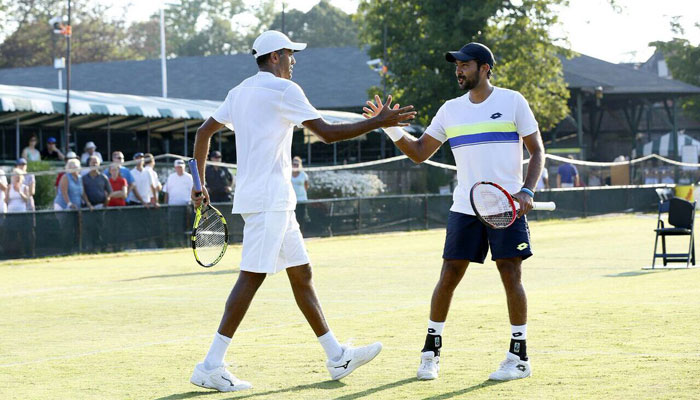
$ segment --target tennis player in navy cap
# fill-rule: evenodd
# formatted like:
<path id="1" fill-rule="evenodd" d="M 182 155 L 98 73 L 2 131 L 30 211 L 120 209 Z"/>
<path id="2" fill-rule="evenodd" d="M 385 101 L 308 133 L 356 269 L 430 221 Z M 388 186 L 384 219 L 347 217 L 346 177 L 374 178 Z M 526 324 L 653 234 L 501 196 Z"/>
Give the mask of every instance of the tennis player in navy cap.
<path id="1" fill-rule="evenodd" d="M 454 64 L 458 86 L 467 93 L 443 104 L 422 136 L 418 140 L 407 134 L 400 127 L 384 128 L 386 132 L 403 152 L 417 164 L 431 157 L 445 141 L 449 141 L 457 166 L 458 183 L 448 218 L 441 273 L 432 297 L 428 329 L 417 377 L 425 380 L 436 379 L 438 375 L 443 330 L 453 293 L 465 273 L 470 262 L 483 263 L 489 249 L 495 262 L 505 289 L 511 328 L 510 345 L 505 359 L 489 379 L 503 381 L 531 376 L 531 365 L 526 351 L 527 317 L 527 299 L 521 280 L 521 262 L 532 255 L 529 231 L 525 215 L 531 209 L 537 180 L 543 169 L 544 150 L 537 123 L 527 101 L 516 91 L 494 86 L 489 82 L 496 62 L 491 50 L 483 44 L 473 42 L 465 45 L 458 51 L 446 52 L 445 59 Z M 496 182 L 510 192 L 520 205 L 520 217 L 507 229 L 492 229 L 479 222 L 471 205 L 469 193 L 472 186 L 481 181 Z M 522 177 L 523 143 L 531 155 L 526 177 Z M 365 117 L 375 115 L 382 105 L 379 98 L 375 98 L 376 103 L 368 102 Z"/>

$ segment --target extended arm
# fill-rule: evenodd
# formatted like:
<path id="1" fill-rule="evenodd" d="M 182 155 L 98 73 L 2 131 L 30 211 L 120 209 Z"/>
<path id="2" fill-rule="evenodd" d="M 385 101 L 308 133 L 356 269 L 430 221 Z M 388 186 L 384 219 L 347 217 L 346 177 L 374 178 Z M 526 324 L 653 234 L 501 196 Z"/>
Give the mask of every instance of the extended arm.
<path id="1" fill-rule="evenodd" d="M 420 163 L 428 159 L 438 150 L 442 143 L 433 137 L 424 133 L 419 139 L 415 139 L 413 136 L 409 135 L 400 127 L 390 127 L 385 130 L 392 139 L 397 147 L 408 157 L 416 163 Z M 367 101 L 367 107 L 363 107 L 365 118 L 370 119 L 379 115 L 380 109 L 388 107 L 388 104 L 383 106 L 380 97 L 375 95 L 375 100 L 376 104 L 371 101 Z M 397 110 L 400 105 L 396 104 L 393 109 Z"/>
<path id="2" fill-rule="evenodd" d="M 407 121 L 413 119 L 416 113 L 412 111 L 413 106 L 409 106 L 401 108 L 391 108 L 391 96 L 389 96 L 386 105 L 381 108 L 375 116 L 362 121 L 344 124 L 329 124 L 321 118 L 312 120 L 304 121 L 303 125 L 310 130 L 326 144 L 354 138 L 376 129 L 394 126 L 404 126 L 409 125 L 403 121 Z"/>

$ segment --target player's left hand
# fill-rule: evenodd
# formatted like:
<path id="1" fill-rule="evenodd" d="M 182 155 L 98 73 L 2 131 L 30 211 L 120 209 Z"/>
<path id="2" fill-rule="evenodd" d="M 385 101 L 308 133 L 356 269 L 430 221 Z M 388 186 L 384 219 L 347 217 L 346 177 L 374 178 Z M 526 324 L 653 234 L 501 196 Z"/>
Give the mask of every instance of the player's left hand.
<path id="1" fill-rule="evenodd" d="M 512 195 L 514 200 L 518 201 L 519 205 L 518 217 L 525 215 L 532 210 L 533 206 L 533 198 L 527 194 L 523 192 L 519 192 Z"/>

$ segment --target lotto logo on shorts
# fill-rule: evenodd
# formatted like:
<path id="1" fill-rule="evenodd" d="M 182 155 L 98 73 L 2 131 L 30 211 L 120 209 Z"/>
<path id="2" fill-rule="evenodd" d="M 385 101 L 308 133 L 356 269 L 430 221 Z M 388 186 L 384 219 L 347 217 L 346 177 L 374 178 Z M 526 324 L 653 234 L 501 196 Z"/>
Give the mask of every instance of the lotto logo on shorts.
<path id="1" fill-rule="evenodd" d="M 520 243 L 516 248 L 521 251 L 526 249 L 528 247 L 528 243 L 524 242 L 522 243 Z"/>

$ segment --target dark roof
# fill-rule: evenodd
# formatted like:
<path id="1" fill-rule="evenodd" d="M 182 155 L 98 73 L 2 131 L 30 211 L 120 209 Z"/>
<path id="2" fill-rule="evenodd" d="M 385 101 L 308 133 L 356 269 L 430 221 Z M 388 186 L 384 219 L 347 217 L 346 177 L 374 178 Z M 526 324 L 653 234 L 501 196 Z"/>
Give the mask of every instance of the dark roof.
<path id="1" fill-rule="evenodd" d="M 294 70 L 293 80 L 301 85 L 313 105 L 319 109 L 342 110 L 359 110 L 367 100 L 367 90 L 372 86 L 380 84 L 380 76 L 366 65 L 369 58 L 363 49 L 352 47 L 336 48 L 310 48 L 295 55 L 298 63 Z M 659 77 L 652 73 L 633 69 L 625 65 L 610 63 L 583 55 L 570 59 L 562 59 L 565 80 L 571 89 L 593 90 L 602 85 L 605 95 L 646 95 L 659 96 L 700 94 L 700 88 L 683 82 Z M 168 60 L 168 97 L 187 99 L 223 100 L 230 89 L 258 70 L 253 57 L 247 54 L 200 57 L 179 57 Z M 76 64 L 72 66 L 72 88 L 76 90 L 131 94 L 145 96 L 161 96 L 160 59 L 141 61 L 126 61 Z M 51 66 L 26 68 L 0 69 L 0 84 L 52 88 L 57 88 L 57 73 Z"/>
<path id="2" fill-rule="evenodd" d="M 293 78 L 304 90 L 312 104 L 318 109 L 357 109 L 363 106 L 368 97 L 367 88 L 380 83 L 379 75 L 366 64 L 369 58 L 364 50 L 353 47 L 336 48 L 310 48 L 294 55 L 298 64 L 294 69 Z M 167 61 L 168 97 L 187 99 L 223 100 L 231 88 L 258 71 L 253 57 L 247 54 L 200 57 L 177 57 Z M 73 64 L 71 70 L 71 88 L 77 90 L 150 96 L 161 96 L 160 59 L 139 61 L 125 61 Z M 57 70 L 50 66 L 24 68 L 0 69 L 0 84 L 52 88 L 58 88 Z"/>
<path id="3" fill-rule="evenodd" d="M 584 55 L 580 55 L 571 59 L 560 57 L 563 65 L 564 77 L 571 89 L 593 89 L 598 86 L 602 86 L 605 94 L 645 94 L 650 95 L 667 94 L 683 95 L 700 94 L 700 87 L 672 79 L 662 78 L 651 72 L 633 69 L 627 65 L 615 64 Z"/>

